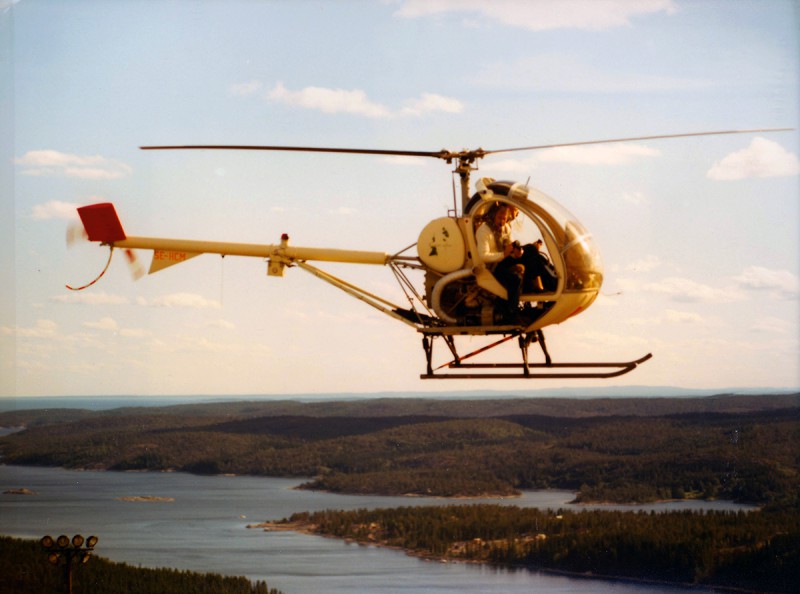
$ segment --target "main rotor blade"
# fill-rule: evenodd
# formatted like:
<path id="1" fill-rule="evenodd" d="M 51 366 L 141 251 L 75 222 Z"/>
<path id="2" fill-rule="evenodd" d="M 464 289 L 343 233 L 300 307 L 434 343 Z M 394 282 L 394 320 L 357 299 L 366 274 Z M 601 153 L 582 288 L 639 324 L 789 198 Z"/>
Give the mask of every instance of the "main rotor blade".
<path id="1" fill-rule="evenodd" d="M 372 149 L 333 148 L 315 147 L 287 146 L 232 145 L 173 145 L 171 146 L 140 146 L 141 150 L 190 150 L 197 149 L 220 150 L 242 150 L 265 151 L 283 151 L 306 152 L 362 154 L 402 156 L 413 156 L 443 158 L 448 158 L 449 152 L 444 150 L 434 152 L 428 151 L 419 151 Z"/>
<path id="2" fill-rule="evenodd" d="M 548 149 L 553 148 L 593 145 L 663 139 L 719 135 L 790 131 L 794 128 L 767 128 L 759 129 L 716 131 L 646 136 L 562 143 L 492 150 L 477 149 L 473 150 L 451 151 L 444 149 L 437 151 L 420 151 L 381 149 L 336 148 L 320 147 L 257 145 L 183 145 L 141 146 L 141 150 L 239 150 L 262 151 L 279 151 L 358 154 L 439 158 L 449 162 L 455 159 L 470 163 L 491 154 Z"/>
<path id="3" fill-rule="evenodd" d="M 758 129 L 715 131 L 687 133 L 622 138 L 576 142 L 541 145 L 504 149 L 483 151 L 483 155 L 520 151 L 537 150 L 565 147 L 616 143 L 651 140 L 704 136 L 741 134 L 750 133 L 793 131 L 793 128 L 768 128 L 766 129 Z"/>

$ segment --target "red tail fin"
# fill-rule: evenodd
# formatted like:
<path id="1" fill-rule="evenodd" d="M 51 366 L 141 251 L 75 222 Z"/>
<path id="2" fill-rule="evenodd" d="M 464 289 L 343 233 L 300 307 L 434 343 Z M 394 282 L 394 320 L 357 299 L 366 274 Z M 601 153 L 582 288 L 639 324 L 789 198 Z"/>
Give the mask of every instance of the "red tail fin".
<path id="1" fill-rule="evenodd" d="M 112 203 L 101 203 L 82 207 L 77 209 L 90 241 L 95 241 L 103 243 L 115 243 L 113 242 L 124 240 L 126 236 L 123 229 L 114 207 Z"/>

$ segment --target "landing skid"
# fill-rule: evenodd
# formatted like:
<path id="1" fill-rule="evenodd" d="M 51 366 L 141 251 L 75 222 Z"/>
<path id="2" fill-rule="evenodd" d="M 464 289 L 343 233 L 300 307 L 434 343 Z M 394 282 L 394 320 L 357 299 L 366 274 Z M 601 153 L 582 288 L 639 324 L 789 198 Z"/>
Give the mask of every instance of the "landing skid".
<path id="1" fill-rule="evenodd" d="M 421 379 L 562 379 L 602 379 L 620 376 L 632 371 L 640 364 L 651 358 L 653 354 L 648 354 L 641 358 L 630 362 L 607 363 L 565 363 L 535 364 L 514 363 L 504 364 L 460 364 L 452 363 L 448 365 L 448 369 L 462 369 L 466 370 L 477 369 L 519 369 L 519 373 L 505 373 L 501 371 L 493 373 L 475 373 L 468 371 L 464 373 L 438 373 L 434 372 L 419 375 Z M 559 371 L 572 369 L 609 369 L 610 371 L 577 372 Z M 539 370 L 548 370 L 544 373 L 536 372 Z"/>
<path id="2" fill-rule="evenodd" d="M 459 356 L 455 347 L 454 337 L 446 332 L 438 333 L 427 330 L 423 339 L 423 347 L 426 353 L 427 365 L 426 373 L 420 375 L 420 379 L 600 379 L 616 377 L 630 372 L 653 356 L 650 353 L 636 360 L 625 362 L 591 362 L 553 363 L 547 350 L 543 333 L 539 330 L 526 334 L 515 332 L 496 342 L 464 356 Z M 517 336 L 522 356 L 522 363 L 467 363 L 463 361 L 497 346 Z M 432 363 L 433 339 L 438 336 L 444 338 L 445 342 L 455 359 L 434 369 Z M 533 342 L 538 342 L 545 356 L 546 363 L 528 363 L 528 347 Z M 442 369 L 458 370 L 452 373 L 438 371 Z M 484 372 L 473 370 L 494 370 Z"/>

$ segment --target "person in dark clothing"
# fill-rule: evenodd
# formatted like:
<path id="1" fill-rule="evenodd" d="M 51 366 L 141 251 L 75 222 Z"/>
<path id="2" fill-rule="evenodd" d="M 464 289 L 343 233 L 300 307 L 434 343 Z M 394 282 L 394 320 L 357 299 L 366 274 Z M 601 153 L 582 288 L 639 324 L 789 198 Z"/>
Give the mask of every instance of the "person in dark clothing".
<path id="1" fill-rule="evenodd" d="M 506 311 L 503 313 L 510 317 L 519 312 L 521 294 L 531 294 L 556 291 L 557 279 L 554 268 L 548 257 L 542 252 L 543 242 L 541 238 L 533 243 L 521 246 L 519 241 L 512 241 L 510 223 L 517 215 L 517 209 L 510 205 L 498 202 L 490 208 L 485 221 L 477 228 L 476 241 L 483 261 L 493 266 L 492 273 L 498 281 L 507 290 Z"/>
<path id="2" fill-rule="evenodd" d="M 524 294 L 547 292 L 552 292 L 556 290 L 558 281 L 555 269 L 548 257 L 542 250 L 544 242 L 540 239 L 522 248 L 521 264 L 525 267 L 522 290 Z"/>

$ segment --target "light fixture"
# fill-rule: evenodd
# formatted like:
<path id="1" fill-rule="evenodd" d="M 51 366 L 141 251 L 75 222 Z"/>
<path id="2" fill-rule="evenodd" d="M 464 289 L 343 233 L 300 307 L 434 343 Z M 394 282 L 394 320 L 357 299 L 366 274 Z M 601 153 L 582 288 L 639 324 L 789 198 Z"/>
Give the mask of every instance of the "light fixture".
<path id="1" fill-rule="evenodd" d="M 61 534 L 55 540 L 48 534 L 39 540 L 47 555 L 48 562 L 57 566 L 63 558 L 65 565 L 65 576 L 67 584 L 67 592 L 72 593 L 72 573 L 73 561 L 83 565 L 91 558 L 93 549 L 98 541 L 98 537 L 93 535 L 86 539 L 80 534 L 76 534 L 70 539 L 68 535 Z"/>

